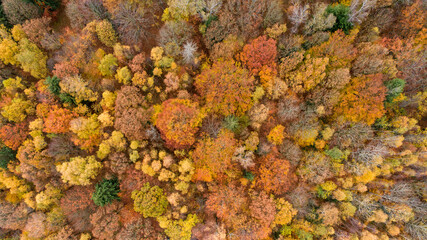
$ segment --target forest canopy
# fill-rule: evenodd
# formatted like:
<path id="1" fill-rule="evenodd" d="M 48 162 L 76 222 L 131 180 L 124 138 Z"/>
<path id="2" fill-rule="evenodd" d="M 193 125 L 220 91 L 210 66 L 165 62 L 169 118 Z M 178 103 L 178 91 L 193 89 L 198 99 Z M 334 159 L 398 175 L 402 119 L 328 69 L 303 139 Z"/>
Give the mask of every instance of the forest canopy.
<path id="1" fill-rule="evenodd" d="M 427 234 L 427 1 L 418 0 L 0 0 L 0 239 L 7 240 L 329 240 L 426 240 Z"/>

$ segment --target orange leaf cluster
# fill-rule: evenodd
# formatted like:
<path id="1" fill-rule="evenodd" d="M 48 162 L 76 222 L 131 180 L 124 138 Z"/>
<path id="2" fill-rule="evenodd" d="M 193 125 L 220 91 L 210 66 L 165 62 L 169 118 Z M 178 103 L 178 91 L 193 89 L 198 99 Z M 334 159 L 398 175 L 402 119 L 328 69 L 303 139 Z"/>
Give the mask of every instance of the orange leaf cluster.
<path id="1" fill-rule="evenodd" d="M 67 109 L 63 108 L 59 108 L 58 106 L 54 105 L 44 120 L 44 132 L 49 133 L 53 133 L 57 134 L 64 133 L 68 132 L 69 130 L 70 125 L 69 124 L 72 119 L 77 116 L 76 114 Z"/>
<path id="2" fill-rule="evenodd" d="M 260 36 L 252 41 L 252 42 L 244 46 L 243 51 L 241 55 L 241 60 L 251 71 L 255 76 L 261 71 L 263 66 L 269 66 L 275 68 L 276 64 L 276 54 L 277 56 L 276 41 L 273 39 L 269 39 L 265 36 Z"/>
<path id="3" fill-rule="evenodd" d="M 383 103 L 387 90 L 382 81 L 382 74 L 376 74 L 353 78 L 350 85 L 344 89 L 339 103 L 336 107 L 336 116 L 342 116 L 347 120 L 355 122 L 364 122 L 370 125 L 374 123 L 376 119 L 381 117 L 384 115 L 385 111 Z"/>
<path id="4" fill-rule="evenodd" d="M 168 146 L 173 149 L 182 149 L 190 147 L 195 141 L 195 135 L 201 122 L 200 113 L 197 107 L 197 104 L 188 100 L 180 99 L 170 99 L 162 103 L 160 112 L 156 116 L 156 120 L 155 124 L 161 133 L 163 138 Z"/>
<path id="5" fill-rule="evenodd" d="M 242 115 L 252 107 L 252 91 L 254 84 L 254 79 L 246 69 L 236 66 L 234 61 L 215 62 L 212 67 L 204 70 L 201 74 L 197 76 L 194 83 L 197 90 L 202 96 L 208 109 L 226 116 L 234 114 L 235 115 Z"/>
<path id="6" fill-rule="evenodd" d="M 193 160 L 196 168 L 196 172 L 192 179 L 198 181 L 205 181 L 209 182 L 213 179 L 217 179 L 228 171 L 235 167 L 235 163 L 232 162 L 232 158 L 234 153 L 237 146 L 237 141 L 234 137 L 232 132 L 225 130 L 220 132 L 217 138 L 213 139 L 209 137 L 205 137 L 203 140 L 199 141 L 192 155 Z"/>

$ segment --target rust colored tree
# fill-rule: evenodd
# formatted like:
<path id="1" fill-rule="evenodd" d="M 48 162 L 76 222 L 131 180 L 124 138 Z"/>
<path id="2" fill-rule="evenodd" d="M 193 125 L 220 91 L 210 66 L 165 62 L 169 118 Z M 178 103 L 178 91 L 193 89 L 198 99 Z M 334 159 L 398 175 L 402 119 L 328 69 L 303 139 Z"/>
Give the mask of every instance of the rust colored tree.
<path id="1" fill-rule="evenodd" d="M 44 132 L 49 133 L 53 133 L 57 134 L 61 133 L 65 133 L 69 131 L 70 123 L 70 122 L 73 118 L 78 116 L 76 114 L 67 109 L 58 107 L 59 106 L 54 105 L 50 110 L 47 116 L 44 120 Z"/>
<path id="2" fill-rule="evenodd" d="M 351 79 L 351 84 L 345 89 L 341 96 L 340 101 L 336 107 L 336 116 L 343 116 L 346 120 L 354 122 L 363 122 L 369 124 L 369 125 L 374 123 L 376 119 L 382 117 L 385 112 L 383 104 L 387 90 L 382 81 L 382 74 L 377 74 L 375 75 L 369 75 Z"/>
<path id="3" fill-rule="evenodd" d="M 196 77 L 195 82 L 196 89 L 200 93 L 207 108 L 212 111 L 226 116 L 234 114 L 235 115 L 243 115 L 252 105 L 251 95 L 254 84 L 254 79 L 247 70 L 244 69 L 237 66 L 234 61 L 226 61 L 214 63 L 212 67 L 204 70 L 201 74 Z"/>
<path id="4" fill-rule="evenodd" d="M 117 94 L 115 110 L 115 128 L 119 130 L 130 140 L 142 140 L 146 138 L 145 130 L 148 126 L 148 122 L 151 115 L 147 109 L 148 107 L 145 101 L 143 96 L 137 87 L 129 86 L 124 86 Z"/>
<path id="5" fill-rule="evenodd" d="M 261 70 L 263 66 L 267 66 L 275 68 L 275 63 L 277 54 L 276 43 L 275 39 L 269 39 L 268 40 L 266 36 L 262 36 L 255 39 L 250 43 L 244 46 L 243 51 L 241 55 L 241 59 L 244 64 L 250 69 L 253 74 L 257 75 Z"/>
<path id="6" fill-rule="evenodd" d="M 233 133 L 227 130 L 223 130 L 215 140 L 209 137 L 206 137 L 198 142 L 192 156 L 196 170 L 194 177 L 193 175 L 193 180 L 210 182 L 214 179 L 221 179 L 222 176 L 228 172 L 229 174 L 236 167 L 236 163 L 232 162 L 232 158 L 234 153 L 237 146 L 237 141 L 238 140 L 234 139 Z"/>
<path id="7" fill-rule="evenodd" d="M 190 147 L 195 141 L 195 135 L 197 132 L 201 123 L 202 117 L 198 109 L 197 104 L 188 100 L 180 99 L 170 99 L 162 103 L 161 108 L 155 115 L 155 125 L 159 130 L 168 147 L 172 149 L 184 149 Z"/>
<path id="8" fill-rule="evenodd" d="M 121 225 L 119 219 L 119 213 L 124 204 L 117 202 L 113 202 L 115 203 L 102 207 L 98 208 L 96 212 L 90 216 L 91 223 L 94 227 L 92 233 L 97 239 L 104 240 L 114 239 L 116 234 L 120 231 Z"/>
<path id="9" fill-rule="evenodd" d="M 16 124 L 7 124 L 1 127 L 0 130 L 0 138 L 6 146 L 12 149 L 13 150 L 17 150 L 18 148 L 26 138 L 28 134 L 28 132 L 27 123 L 23 122 Z"/>
<path id="10" fill-rule="evenodd" d="M 68 221 L 76 231 L 82 232 L 86 232 L 91 229 L 90 216 L 95 210 L 95 206 L 91 197 L 93 191 L 93 187 L 74 186 L 70 190 L 66 191 L 64 196 L 61 200 L 61 204 L 60 205 Z"/>
<path id="11" fill-rule="evenodd" d="M 257 170 L 259 178 L 256 181 L 256 185 L 258 189 L 266 191 L 268 193 L 273 193 L 279 195 L 286 193 L 294 183 L 296 178 L 294 174 L 290 172 L 290 163 L 286 160 L 278 158 L 276 156 L 273 152 L 260 159 L 260 165 Z"/>

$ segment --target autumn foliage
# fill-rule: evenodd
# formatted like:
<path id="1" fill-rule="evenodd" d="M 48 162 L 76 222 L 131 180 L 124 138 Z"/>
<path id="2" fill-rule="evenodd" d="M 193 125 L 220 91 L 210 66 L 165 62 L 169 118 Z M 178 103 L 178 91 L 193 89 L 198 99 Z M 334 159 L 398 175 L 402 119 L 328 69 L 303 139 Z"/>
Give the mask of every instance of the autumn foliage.
<path id="1" fill-rule="evenodd" d="M 213 139 L 209 137 L 206 137 L 198 142 L 192 156 L 195 165 L 196 171 L 195 175 L 193 177 L 194 180 L 201 181 L 205 181 L 209 182 L 215 179 L 220 179 L 227 173 L 231 174 L 235 164 L 232 161 L 233 154 L 237 145 L 232 132 L 225 130 L 220 133 L 216 139 Z"/>
<path id="2" fill-rule="evenodd" d="M 364 122 L 371 125 L 376 119 L 382 117 L 385 112 L 383 102 L 385 100 L 386 88 L 382 82 L 382 75 L 370 75 L 352 79 L 351 83 L 352 84 L 345 89 L 340 101 L 336 107 L 336 116 L 343 116 L 347 120 L 355 122 Z"/>
<path id="3" fill-rule="evenodd" d="M 352 240 L 427 239 L 426 224 L 427 193 L 426 189 L 427 109 L 427 49 L 426 0 L 175 0 L 151 1 L 130 0 L 0 0 L 0 238 L 28 240 L 273 240 Z"/>
<path id="4" fill-rule="evenodd" d="M 276 46 L 276 41 L 273 39 L 268 39 L 264 36 L 254 39 L 251 43 L 244 46 L 243 51 L 241 55 L 241 60 L 249 69 L 254 75 L 258 74 L 261 70 L 263 66 L 268 66 L 274 68 L 276 60 L 277 53 Z"/>
<path id="5" fill-rule="evenodd" d="M 252 106 L 251 95 L 254 82 L 254 78 L 250 75 L 248 71 L 240 67 L 238 67 L 234 61 L 227 61 L 214 63 L 212 67 L 205 70 L 195 78 L 195 85 L 197 90 L 201 95 L 208 110 L 227 116 L 232 114 L 241 115 Z"/>
<path id="6" fill-rule="evenodd" d="M 286 193 L 293 184 L 295 180 L 294 174 L 290 172 L 290 165 L 288 161 L 283 159 L 277 158 L 274 154 L 270 154 L 265 156 L 260 159 L 260 165 L 257 171 L 259 174 L 259 179 L 256 180 L 256 184 L 258 188 L 263 189 L 269 193 L 271 192 L 275 194 L 280 195 Z"/>
<path id="7" fill-rule="evenodd" d="M 61 133 L 65 133 L 69 131 L 70 123 L 70 122 L 76 115 L 67 109 L 56 107 L 58 106 L 53 106 L 53 107 L 49 112 L 47 116 L 44 120 L 44 131 L 47 133 L 54 133 L 58 134 Z"/>
<path id="8" fill-rule="evenodd" d="M 163 138 L 170 147 L 178 149 L 190 147 L 195 141 L 195 135 L 198 131 L 198 127 L 201 123 L 202 115 L 198 109 L 198 105 L 187 100 L 179 99 L 170 99 L 170 100 L 163 102 L 158 113 L 155 116 L 155 125 L 160 131 Z"/>
<path id="9" fill-rule="evenodd" d="M 27 125 L 27 123 L 23 122 L 22 123 L 14 124 L 7 124 L 0 128 L 0 137 L 4 144 L 10 148 L 14 150 L 17 150 L 18 148 L 26 138 L 28 134 Z"/>

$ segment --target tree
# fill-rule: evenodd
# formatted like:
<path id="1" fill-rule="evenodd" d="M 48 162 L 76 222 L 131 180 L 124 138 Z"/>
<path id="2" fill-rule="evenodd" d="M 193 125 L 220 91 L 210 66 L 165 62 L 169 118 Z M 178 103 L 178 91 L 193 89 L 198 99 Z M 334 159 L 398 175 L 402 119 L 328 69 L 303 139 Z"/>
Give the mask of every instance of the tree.
<path id="1" fill-rule="evenodd" d="M 371 9 L 375 7 L 377 2 L 377 0 L 355 0 L 351 2 L 350 8 L 349 21 L 354 24 L 358 24 L 362 23 L 365 18 L 369 15 Z"/>
<path id="2" fill-rule="evenodd" d="M 2 6 L 9 22 L 14 25 L 23 23 L 27 20 L 34 18 L 40 17 L 41 16 L 41 12 L 39 8 L 34 4 L 30 2 L 25 2 L 18 0 L 3 0 L 2 2 Z"/>
<path id="3" fill-rule="evenodd" d="M 31 210 L 30 209 L 25 203 L 20 203 L 15 205 L 4 201 L 3 200 L 0 204 L 0 222 L 2 226 L 2 228 L 8 229 L 15 230 L 21 229 L 27 220 L 29 214 Z"/>
<path id="4" fill-rule="evenodd" d="M 9 21 L 8 20 L 3 8 L 3 7 L 0 3 L 0 25 L 4 25 L 6 28 L 10 28 L 12 27 Z"/>
<path id="5" fill-rule="evenodd" d="M 9 105 L 4 106 L 1 112 L 2 116 L 6 118 L 7 120 L 18 123 L 23 121 L 26 119 L 27 115 L 34 113 L 34 106 L 31 100 L 26 100 L 20 97 L 16 97 L 12 99 L 12 100 Z"/>
<path id="6" fill-rule="evenodd" d="M 325 57 L 329 58 L 329 66 L 327 67 L 334 68 L 350 68 L 352 62 L 356 57 L 357 50 L 353 45 L 354 39 L 356 35 L 355 34 L 349 35 L 345 35 L 343 31 L 337 29 L 331 36 L 328 41 L 325 42 L 318 46 L 316 46 L 309 50 L 310 54 L 314 57 L 321 57 L 325 58 Z"/>
<path id="7" fill-rule="evenodd" d="M 150 219 L 138 218 L 140 219 L 138 219 L 127 224 L 126 224 L 116 236 L 116 240 L 126 239 L 127 240 L 141 240 L 139 239 L 155 240 L 161 238 L 161 235 L 155 227 L 156 227 Z"/>
<path id="8" fill-rule="evenodd" d="M 93 187 L 74 186 L 65 192 L 63 199 L 61 197 L 61 208 L 66 216 L 67 219 L 76 231 L 83 232 L 90 231 L 91 227 L 90 219 L 90 215 L 95 211 L 95 205 L 91 199 L 91 195 L 93 191 Z"/>
<path id="9" fill-rule="evenodd" d="M 353 63 L 351 68 L 353 75 L 358 76 L 364 74 L 366 75 L 371 74 L 382 73 L 387 74 L 386 70 L 392 70 L 390 69 L 386 69 L 388 63 L 387 59 L 388 49 L 378 44 L 368 43 L 362 43 L 358 45 L 358 55 Z M 396 68 L 395 72 L 392 77 L 394 77 L 397 70 Z M 394 64 L 394 61 L 392 61 L 391 64 Z"/>
<path id="10" fill-rule="evenodd" d="M 49 133 L 53 133 L 57 134 L 61 133 L 65 133 L 69 132 L 70 122 L 76 115 L 67 109 L 63 108 L 59 108 L 58 106 L 54 105 L 49 112 L 47 116 L 44 120 L 44 132 Z"/>
<path id="11" fill-rule="evenodd" d="M 225 130 L 221 131 L 216 139 L 213 139 L 209 137 L 206 137 L 200 140 L 196 145 L 196 147 L 192 154 L 192 157 L 196 171 L 193 177 L 194 180 L 210 182 L 214 179 L 218 180 L 222 178 L 225 173 L 233 171 L 233 168 L 235 168 L 234 164 L 232 160 L 233 155 L 237 146 L 237 141 L 235 140 L 232 132 Z"/>
<path id="12" fill-rule="evenodd" d="M 314 8 L 314 12 L 312 17 L 311 18 L 306 24 L 304 27 L 304 34 L 309 36 L 315 34 L 316 32 L 325 31 L 331 28 L 332 28 L 336 21 L 336 17 L 331 13 L 326 12 L 327 6 L 328 8 L 327 4 L 323 3 L 317 3 Z"/>
<path id="13" fill-rule="evenodd" d="M 101 135 L 101 125 L 98 120 L 96 115 L 93 115 L 89 117 L 79 117 L 74 119 L 70 121 L 70 130 L 75 134 L 72 136 L 72 140 L 76 145 L 80 145 L 82 149 L 90 151 L 93 147 L 99 144 Z"/>
<path id="14" fill-rule="evenodd" d="M 189 148 L 195 141 L 195 135 L 197 132 L 202 120 L 202 115 L 198 109 L 197 104 L 188 100 L 180 99 L 169 99 L 163 103 L 154 115 L 154 123 L 161 133 L 163 138 L 168 146 L 175 149 Z"/>
<path id="15" fill-rule="evenodd" d="M 102 1 L 98 0 L 87 0 L 83 2 L 75 1 L 71 1 L 66 4 L 65 8 L 65 12 L 67 16 L 70 20 L 71 26 L 74 30 L 75 29 L 79 30 L 83 28 L 89 23 L 94 20 L 102 20 L 110 17 L 110 14 L 104 6 Z"/>
<path id="16" fill-rule="evenodd" d="M 284 199 L 280 198 L 275 201 L 277 212 L 275 216 L 274 215 L 274 220 L 273 224 L 276 225 L 287 225 L 291 222 L 293 217 L 297 214 L 297 210 L 293 208 L 292 204 L 288 202 Z"/>
<path id="17" fill-rule="evenodd" d="M 196 239 L 217 240 L 225 240 L 226 238 L 226 231 L 224 225 L 220 223 L 217 223 L 215 219 L 214 218 L 210 218 L 201 223 L 197 224 L 192 230 L 193 235 Z"/>
<path id="18" fill-rule="evenodd" d="M 117 58 L 112 54 L 107 54 L 102 58 L 100 63 L 98 67 L 99 70 L 103 76 L 112 77 L 114 74 L 118 65 Z"/>
<path id="19" fill-rule="evenodd" d="M 48 156 L 52 158 L 57 162 L 62 162 L 68 160 L 71 156 L 76 154 L 78 152 L 76 147 L 68 137 L 59 135 L 59 136 L 52 137 L 50 142 L 47 148 L 47 152 Z"/>
<path id="20" fill-rule="evenodd" d="M 167 225 L 165 229 L 165 233 L 170 239 L 171 240 L 190 240 L 192 236 L 192 228 L 200 221 L 197 216 L 197 215 L 193 214 L 189 214 L 185 220 L 181 219 L 175 221 L 167 220 L 166 219 Z M 160 223 L 161 227 L 164 223 Z"/>
<path id="21" fill-rule="evenodd" d="M 115 76 L 119 83 L 127 84 L 125 85 L 129 84 L 132 77 L 132 75 L 128 67 L 126 66 L 127 67 L 120 68 L 117 72 Z"/>
<path id="22" fill-rule="evenodd" d="M 47 69 L 46 62 L 49 57 L 39 49 L 36 44 L 30 42 L 28 39 L 24 38 L 19 43 L 19 52 L 15 56 L 16 60 L 20 63 L 23 70 L 30 73 L 33 77 L 38 78 L 42 78 L 46 77 L 47 73 Z"/>
<path id="23" fill-rule="evenodd" d="M 60 197 L 61 199 L 63 195 L 60 189 L 53 186 L 50 183 L 45 186 L 45 190 L 36 195 L 35 200 L 36 198 L 36 206 L 38 210 L 49 210 L 58 207 L 60 202 Z"/>
<path id="24" fill-rule="evenodd" d="M 191 41 L 187 41 L 183 46 L 183 48 L 181 54 L 185 63 L 188 64 L 192 64 L 195 62 L 195 58 L 197 53 L 198 47 L 195 43 Z"/>
<path id="25" fill-rule="evenodd" d="M 35 137 L 33 141 L 27 140 L 19 147 L 16 158 L 20 161 L 20 168 L 22 177 L 33 183 L 38 191 L 43 188 L 48 181 L 50 176 L 54 173 L 54 169 L 52 167 L 53 161 L 47 155 L 46 151 L 37 146 L 36 138 Z"/>
<path id="26" fill-rule="evenodd" d="M 305 152 L 297 171 L 298 175 L 302 180 L 310 182 L 310 183 L 319 184 L 325 181 L 325 179 L 333 176 L 332 172 L 332 168 L 330 159 L 323 154 L 319 152 L 313 151 Z"/>
<path id="27" fill-rule="evenodd" d="M 266 191 L 268 193 L 273 193 L 279 195 L 286 193 L 289 189 L 296 177 L 290 172 L 290 163 L 286 160 L 277 158 L 272 152 L 260 159 L 260 166 L 257 170 L 259 176 L 256 180 L 256 185 L 258 189 Z"/>
<path id="28" fill-rule="evenodd" d="M 120 176 L 122 176 L 125 172 L 128 167 L 129 167 L 130 163 L 129 157 L 125 154 L 121 152 L 115 152 L 109 155 L 109 160 L 108 165 L 109 167 L 112 171 Z"/>
<path id="29" fill-rule="evenodd" d="M 405 80 L 397 78 L 395 78 L 385 83 L 385 87 L 386 86 L 388 90 L 386 96 L 386 102 L 391 103 L 392 103 L 394 99 L 401 95 L 404 89 L 406 83 Z"/>
<path id="30" fill-rule="evenodd" d="M 46 84 L 48 88 L 51 93 L 58 96 L 60 93 L 61 89 L 59 85 L 60 79 L 58 77 L 54 76 L 50 77 L 49 75 L 44 82 L 44 84 Z"/>
<path id="31" fill-rule="evenodd" d="M 22 26 L 23 30 L 27 36 L 29 40 L 39 45 L 40 47 L 41 43 L 41 42 L 44 38 L 46 34 L 48 34 L 51 30 L 50 26 L 49 26 L 51 19 L 50 17 L 41 17 L 43 18 L 38 18 L 25 21 L 25 22 Z"/>
<path id="32" fill-rule="evenodd" d="M 284 97 L 279 101 L 278 107 L 277 114 L 279 118 L 279 121 L 284 122 L 295 120 L 299 115 L 302 110 L 301 107 L 301 103 L 299 99 L 295 96 L 293 95 L 289 95 Z"/>
<path id="33" fill-rule="evenodd" d="M 251 95 L 254 82 L 254 78 L 250 75 L 248 71 L 239 67 L 232 61 L 227 61 L 214 63 L 212 67 L 204 70 L 201 74 L 196 77 L 195 82 L 196 89 L 202 96 L 206 106 L 211 111 L 224 115 L 224 116 L 233 115 L 241 116 L 252 106 Z M 217 80 L 221 78 L 221 82 Z"/>
<path id="34" fill-rule="evenodd" d="M 96 184 L 95 188 L 95 192 L 93 193 L 92 198 L 95 204 L 102 207 L 105 205 L 111 204 L 114 200 L 120 200 L 120 197 L 117 195 L 120 191 L 119 183 L 117 178 L 113 178 L 111 179 L 104 179 L 100 182 Z"/>
<path id="35" fill-rule="evenodd" d="M 276 204 L 272 196 L 262 191 L 260 192 L 254 192 L 250 193 L 250 202 L 249 206 L 250 214 L 253 218 L 257 219 L 262 225 L 267 227 L 268 228 L 270 228 L 270 226 L 275 219 L 276 209 Z M 264 234 L 268 236 L 269 235 L 271 230 L 269 229 Z"/>
<path id="36" fill-rule="evenodd" d="M 385 112 L 383 103 L 386 93 L 386 89 L 382 82 L 382 76 L 379 74 L 375 75 L 370 75 L 351 79 L 351 85 L 344 89 L 340 101 L 336 107 L 336 116 L 343 116 L 347 120 L 355 122 L 364 122 L 368 124 L 373 124 L 376 119 L 381 117 Z"/>
<path id="37" fill-rule="evenodd" d="M 180 80 L 178 75 L 172 72 L 168 72 L 165 77 L 164 82 L 166 86 L 165 91 L 166 93 L 171 92 L 173 92 L 179 89 L 180 84 Z"/>
<path id="38" fill-rule="evenodd" d="M 244 217 L 239 214 L 244 208 L 248 207 L 247 198 L 245 195 L 244 189 L 231 184 L 227 185 L 220 185 L 216 186 L 213 190 L 208 196 L 206 203 L 206 211 L 209 212 L 215 213 L 217 217 L 229 227 L 237 226 L 241 224 Z"/>
<path id="39" fill-rule="evenodd" d="M 23 228 L 23 234 L 27 235 L 30 238 L 45 238 L 48 232 L 47 229 L 47 215 L 42 212 L 35 212 L 31 214 L 30 214 L 27 221 L 26 225 Z"/>
<path id="40" fill-rule="evenodd" d="M 317 211 L 318 215 L 319 213 L 319 218 L 322 219 L 322 223 L 326 225 L 334 225 L 338 223 L 339 223 L 339 210 L 335 205 L 330 203 L 325 203 L 327 204 L 323 204 Z"/>
<path id="41" fill-rule="evenodd" d="M 167 21 L 164 26 L 160 30 L 159 35 L 159 44 L 165 51 L 166 55 L 176 58 L 180 57 L 181 53 L 181 50 L 185 43 L 191 41 L 191 37 L 194 35 L 194 31 L 190 24 L 183 20 L 177 21 Z"/>
<path id="42" fill-rule="evenodd" d="M 408 94 L 413 95 L 422 90 L 426 83 L 426 72 L 424 67 L 426 64 L 426 51 L 422 49 L 423 45 L 415 42 L 415 40 L 411 39 L 402 40 L 398 38 L 392 40 L 388 39 L 383 39 L 382 44 L 392 52 L 395 57 L 396 65 L 397 69 L 401 72 L 397 76 L 406 81 L 405 93 Z M 419 33 L 422 35 L 422 32 Z"/>
<path id="43" fill-rule="evenodd" d="M 62 62 L 55 64 L 54 69 L 52 72 L 52 73 L 59 78 L 58 80 L 58 85 L 60 80 L 60 79 L 64 79 L 67 77 L 69 77 L 74 76 L 79 74 L 79 69 L 70 62 Z"/>
<path id="44" fill-rule="evenodd" d="M 116 33 L 115 32 L 112 25 L 108 20 L 104 19 L 103 21 L 97 22 L 96 27 L 96 32 L 99 39 L 102 43 L 108 47 L 113 47 L 117 41 Z"/>
<path id="45" fill-rule="evenodd" d="M 281 145 L 285 137 L 285 132 L 284 134 L 285 127 L 281 125 L 277 125 L 272 129 L 267 137 L 268 140 L 275 145 Z"/>
<path id="46" fill-rule="evenodd" d="M 97 211 L 90 216 L 90 221 L 93 227 L 92 233 L 97 239 L 104 240 L 115 239 L 115 235 L 119 233 L 121 226 L 119 219 L 119 213 L 124 204 L 118 202 L 113 203 L 107 206 L 98 208 Z"/>
<path id="47" fill-rule="evenodd" d="M 28 134 L 28 128 L 27 123 L 23 122 L 16 124 L 9 124 L 3 125 L 0 129 L 0 137 L 2 141 L 5 145 L 13 150 L 17 150 L 19 146 L 23 143 L 26 138 Z"/>
<path id="48" fill-rule="evenodd" d="M 117 94 L 117 97 L 115 103 L 115 121 L 114 125 L 116 129 L 120 130 L 125 135 L 127 139 L 132 140 L 137 140 L 141 141 L 147 138 L 146 130 L 148 127 L 148 123 L 150 120 L 151 115 L 146 102 L 143 96 L 138 88 L 133 86 L 123 86 Z"/>
<path id="49" fill-rule="evenodd" d="M 294 92 L 299 93 L 303 93 L 309 91 L 322 81 L 326 76 L 326 67 L 329 62 L 329 57 L 321 58 L 312 58 L 311 55 L 307 55 L 303 63 L 295 71 L 287 73 L 285 76 L 285 80 L 288 85 Z"/>
<path id="50" fill-rule="evenodd" d="M 244 64 L 246 64 L 253 74 L 256 75 L 260 72 L 263 66 L 269 66 L 274 68 L 276 59 L 277 52 L 276 47 L 276 41 L 273 39 L 267 39 L 264 35 L 255 39 L 248 44 L 245 45 L 241 54 L 241 59 Z"/>
<path id="51" fill-rule="evenodd" d="M 309 12 L 308 11 L 310 6 L 307 4 L 303 6 L 297 1 L 298 2 L 291 6 L 290 6 L 288 10 L 289 14 L 289 20 L 293 23 L 292 32 L 295 33 L 298 31 L 299 26 L 307 21 Z"/>
<path id="52" fill-rule="evenodd" d="M 84 158 L 82 157 L 75 157 L 70 159 L 70 162 L 65 162 L 61 164 L 56 166 L 57 171 L 61 173 L 61 178 L 65 183 L 69 183 L 73 185 L 81 185 L 85 186 L 90 184 L 90 180 L 95 178 L 99 171 L 102 167 L 102 164 L 96 160 L 94 156 L 89 156 Z"/>
<path id="53" fill-rule="evenodd" d="M 349 31 L 353 28 L 353 24 L 350 22 L 349 17 L 350 11 L 350 7 L 347 6 L 342 4 L 339 4 L 334 6 L 330 5 L 328 7 L 326 10 L 327 13 L 331 13 L 332 14 L 336 17 L 336 21 L 332 28 L 331 29 L 333 32 L 339 30 L 337 29 L 341 29 L 345 34 L 349 34 Z"/>
<path id="54" fill-rule="evenodd" d="M 218 43 L 225 39 L 230 34 L 232 34 L 242 38 L 246 41 L 248 39 L 259 35 L 259 31 L 263 24 L 263 18 L 267 11 L 267 3 L 272 2 L 265 0 L 257 0 L 248 2 L 244 0 L 232 0 L 225 2 L 218 15 L 217 20 L 209 21 L 208 22 L 204 40 L 208 49 L 211 49 L 215 43 Z"/>
<path id="55" fill-rule="evenodd" d="M 124 43 L 129 44 L 133 44 L 142 43 L 146 41 L 149 36 L 149 31 L 151 28 L 151 26 L 154 21 L 151 15 L 151 11 L 146 11 L 145 8 L 141 9 L 126 2 L 123 2 L 118 5 L 117 9 L 114 14 L 113 23 L 117 26 L 117 30 L 120 38 Z"/>
<path id="56" fill-rule="evenodd" d="M 134 201 L 134 210 L 137 212 L 143 214 L 144 218 L 151 217 L 158 217 L 162 215 L 166 210 L 168 206 L 168 201 L 166 197 L 163 192 L 163 189 L 158 186 L 151 187 L 149 183 L 145 183 L 140 190 L 134 190 L 132 193 L 132 198 Z"/>
<path id="57" fill-rule="evenodd" d="M 136 54 L 128 65 L 130 65 L 129 66 L 133 73 L 139 72 L 143 72 L 147 62 L 147 58 L 145 53 L 143 51 L 142 53 Z"/>
<path id="58" fill-rule="evenodd" d="M 5 146 L 4 146 L 0 148 L 0 168 L 7 169 L 8 167 L 8 163 L 13 160 L 15 160 L 16 152 L 10 148 Z"/>
<path id="59" fill-rule="evenodd" d="M 0 42 L 0 49 L 2 53 L 0 56 L 0 58 L 3 62 L 5 64 L 9 64 L 16 65 L 19 63 L 18 62 L 15 57 L 19 52 L 19 47 L 17 43 L 13 40 L 10 38 L 3 38 Z"/>
<path id="60" fill-rule="evenodd" d="M 426 19 L 425 12 L 425 6 L 423 6 L 424 3 L 420 0 L 415 0 L 412 5 L 404 7 L 401 14 L 399 16 L 398 20 L 398 24 L 396 25 L 396 29 L 399 35 L 403 37 L 410 37 L 416 35 L 423 27 Z"/>

